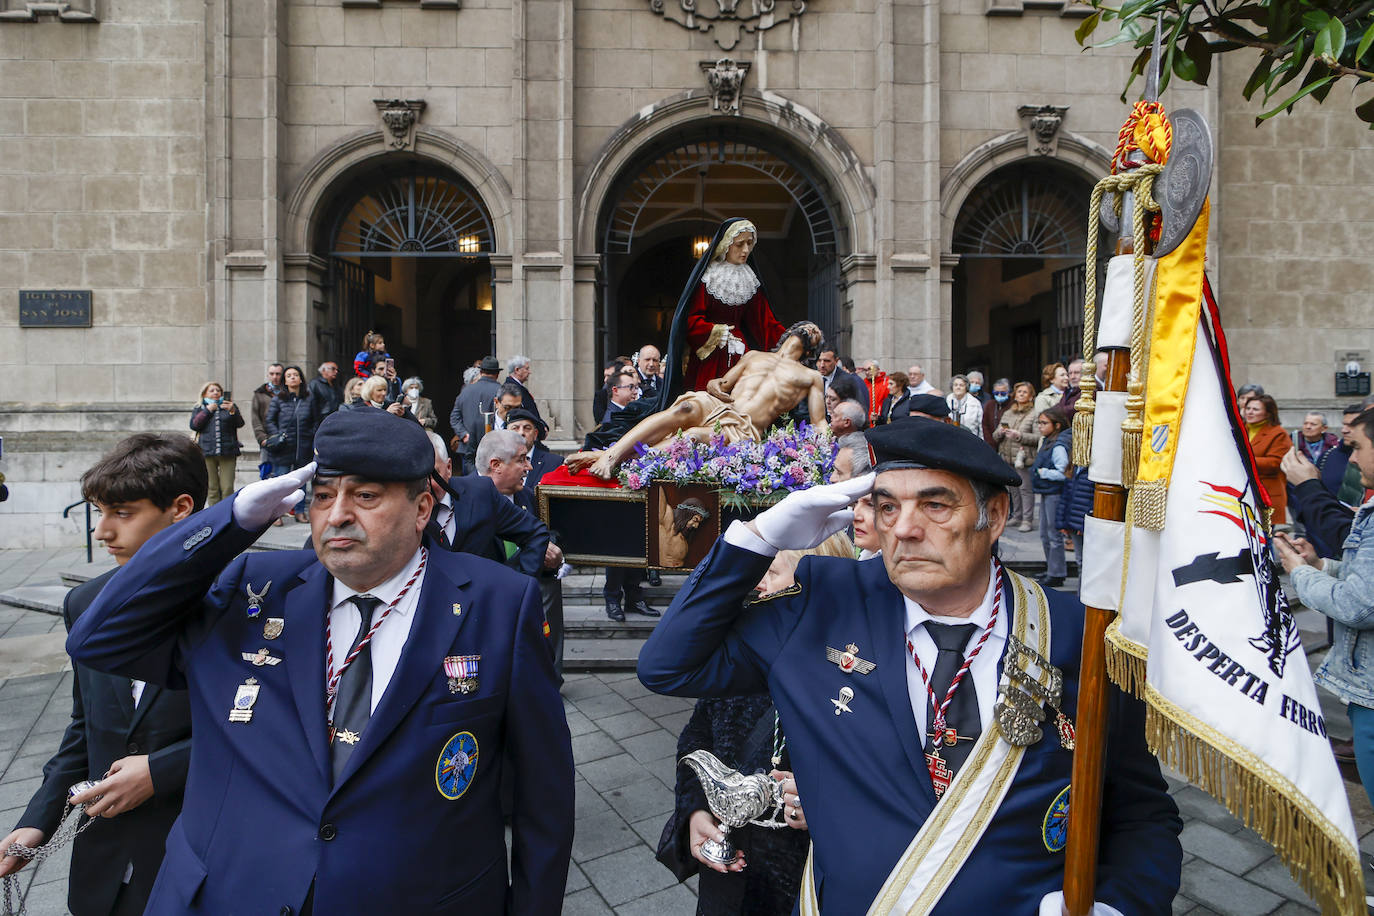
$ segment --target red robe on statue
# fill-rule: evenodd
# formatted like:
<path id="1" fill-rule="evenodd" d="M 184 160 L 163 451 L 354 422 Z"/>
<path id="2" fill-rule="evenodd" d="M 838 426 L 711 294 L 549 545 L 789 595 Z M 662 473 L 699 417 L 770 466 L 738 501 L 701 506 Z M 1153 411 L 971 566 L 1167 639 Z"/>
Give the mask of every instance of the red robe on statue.
<path id="1" fill-rule="evenodd" d="M 760 286 L 751 299 L 739 306 L 727 305 L 708 293 L 704 282 L 699 282 L 689 307 L 687 319 L 687 355 L 684 379 L 686 390 L 704 391 L 710 379 L 721 377 L 741 359 L 740 355 L 730 353 L 727 346 L 722 345 L 724 338 L 716 330 L 716 325 L 729 325 L 734 336 L 743 339 L 746 349 L 772 349 L 786 330 L 775 318 Z M 697 353 L 709 343 L 713 347 L 703 360 Z"/>

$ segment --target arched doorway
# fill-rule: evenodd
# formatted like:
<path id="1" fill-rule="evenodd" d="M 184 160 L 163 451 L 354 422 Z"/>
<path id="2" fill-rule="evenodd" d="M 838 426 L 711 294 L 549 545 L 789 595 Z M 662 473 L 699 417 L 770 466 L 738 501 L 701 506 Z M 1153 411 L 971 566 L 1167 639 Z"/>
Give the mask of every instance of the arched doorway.
<path id="1" fill-rule="evenodd" d="M 998 376 L 1038 383 L 1043 364 L 1077 355 L 1081 347 L 1086 220 L 1092 185 L 1074 171 L 1046 160 L 1014 162 L 991 173 L 976 186 L 963 203 L 954 224 L 953 251 L 960 259 L 953 272 L 952 311 L 952 364 L 957 372 L 978 369 L 988 376 L 989 385 Z M 1102 241 L 1102 251 L 1110 252 L 1109 242 Z"/>
<path id="2" fill-rule="evenodd" d="M 367 329 L 381 330 L 401 376 L 417 375 L 424 379 L 426 397 L 432 398 L 437 413 L 445 416 L 461 385 L 462 369 L 494 350 L 493 325 L 494 295 L 489 257 L 495 246 L 490 214 L 472 187 L 448 169 L 416 162 L 375 167 L 352 177 L 334 194 L 334 202 L 318 225 L 314 248 L 328 261 L 325 302 L 317 303 L 316 333 L 320 351 L 346 361 L 359 350 Z"/>
<path id="3" fill-rule="evenodd" d="M 830 340 L 847 341 L 849 326 L 844 312 L 838 259 L 848 252 L 849 229 L 841 222 L 831 189 L 806 159 L 785 140 L 733 119 L 698 122 L 658 138 L 622 169 L 598 222 L 597 241 L 600 257 L 597 312 L 599 361 L 631 352 L 644 343 L 666 344 L 674 308 L 687 276 L 720 221 L 729 216 L 749 217 L 760 231 L 752 263 L 767 287 L 777 319 L 785 325 L 806 318 L 818 322 Z"/>

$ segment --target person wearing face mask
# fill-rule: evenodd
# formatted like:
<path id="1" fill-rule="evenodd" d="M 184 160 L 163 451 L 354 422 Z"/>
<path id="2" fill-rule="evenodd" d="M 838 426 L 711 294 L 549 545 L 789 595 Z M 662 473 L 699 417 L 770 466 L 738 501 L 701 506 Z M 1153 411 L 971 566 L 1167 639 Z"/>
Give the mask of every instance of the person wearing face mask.
<path id="1" fill-rule="evenodd" d="M 968 390 L 985 408 L 991 400 L 990 394 L 985 388 L 985 378 L 982 372 L 978 370 L 970 370 L 966 375 L 968 382 Z"/>
<path id="2" fill-rule="evenodd" d="M 982 419 L 983 437 L 986 442 L 995 442 L 994 433 L 1000 424 L 1001 419 L 1011 399 L 1011 384 L 1009 379 L 1004 377 L 996 380 L 993 384 L 989 399 L 984 407 Z"/>
<path id="3" fill-rule="evenodd" d="M 419 377 L 410 377 L 403 382 L 402 389 L 404 400 L 404 406 L 408 407 L 422 427 L 428 430 L 433 430 L 437 425 L 437 418 L 430 399 L 422 397 L 423 383 Z"/>

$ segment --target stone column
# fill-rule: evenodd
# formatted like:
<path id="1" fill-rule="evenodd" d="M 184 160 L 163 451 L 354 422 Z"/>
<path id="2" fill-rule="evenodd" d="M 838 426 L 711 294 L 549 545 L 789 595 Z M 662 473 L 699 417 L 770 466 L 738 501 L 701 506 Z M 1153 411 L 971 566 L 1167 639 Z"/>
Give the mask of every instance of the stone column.
<path id="1" fill-rule="evenodd" d="M 939 5 L 928 0 L 881 0 L 877 8 L 874 63 L 876 85 L 874 155 L 877 192 L 876 227 L 877 280 L 873 309 L 854 314 L 854 354 L 876 358 L 882 365 L 906 365 L 914 358 L 936 377 L 945 375 L 948 332 L 940 330 L 949 318 L 940 314 L 938 278 L 930 273 L 931 260 L 939 245 Z"/>
<path id="2" fill-rule="evenodd" d="M 275 360 L 304 363 L 307 357 L 308 301 L 284 309 L 280 300 L 280 119 L 285 95 L 285 5 L 268 0 L 211 0 L 206 9 L 211 64 L 207 124 L 211 215 L 209 235 L 215 321 L 211 336 L 218 348 L 211 364 L 225 366 L 226 381 L 237 391 L 248 391 L 261 383 L 265 364 Z"/>
<path id="3" fill-rule="evenodd" d="M 515 113 L 513 181 L 516 214 L 511 297 L 497 306 L 497 344 L 502 360 L 519 351 L 532 357 L 533 391 L 551 428 L 550 440 L 564 440 L 573 437 L 573 378 L 576 351 L 573 345 L 573 238 L 574 230 L 573 119 L 573 0 L 512 0 L 513 61 L 512 106 Z"/>

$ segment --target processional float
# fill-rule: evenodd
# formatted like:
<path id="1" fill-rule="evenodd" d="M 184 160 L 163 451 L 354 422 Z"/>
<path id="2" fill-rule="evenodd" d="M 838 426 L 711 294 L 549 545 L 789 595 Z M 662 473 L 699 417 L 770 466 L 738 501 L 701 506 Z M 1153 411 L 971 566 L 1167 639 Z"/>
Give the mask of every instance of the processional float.
<path id="1" fill-rule="evenodd" d="M 1068 916 L 1087 916 L 1092 911 L 1105 767 L 1109 679 L 1146 703 L 1146 743 L 1166 764 L 1209 793 L 1274 846 L 1300 885 L 1329 913 L 1363 914 L 1366 907 L 1357 845 L 1344 786 L 1330 748 L 1312 677 L 1272 558 L 1270 510 L 1235 404 L 1219 310 L 1204 271 L 1213 147 L 1207 122 L 1194 110 L 1166 113 L 1158 98 L 1160 48 L 1157 24 L 1144 95 L 1122 127 L 1110 172 L 1093 190 L 1089 212 L 1083 350 L 1088 367 L 1099 351 L 1108 354 L 1104 385 L 1085 372 L 1073 422 L 1074 465 L 1087 467 L 1096 492 L 1083 537 L 1080 592 L 1086 611 L 1063 896 Z M 1107 269 L 1101 309 L 1096 306 L 1098 224 L 1121 235 Z"/>

